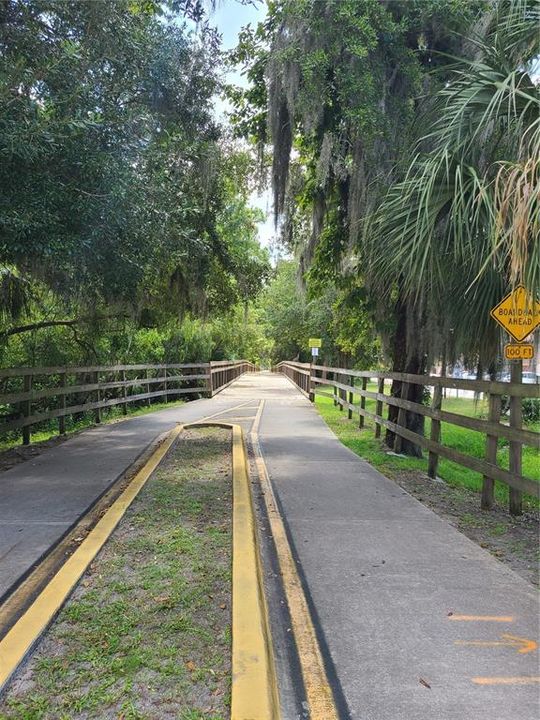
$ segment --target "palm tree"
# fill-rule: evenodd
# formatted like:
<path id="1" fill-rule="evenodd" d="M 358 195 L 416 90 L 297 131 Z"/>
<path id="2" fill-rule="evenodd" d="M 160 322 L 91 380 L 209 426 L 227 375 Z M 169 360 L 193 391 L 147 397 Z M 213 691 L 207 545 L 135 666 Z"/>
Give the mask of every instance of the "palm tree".
<path id="1" fill-rule="evenodd" d="M 452 77 L 436 95 L 430 110 L 431 124 L 416 146 L 414 158 L 402 180 L 391 187 L 365 228 L 364 240 L 371 276 L 378 288 L 390 298 L 399 277 L 400 290 L 424 317 L 426 327 L 437 327 L 446 335 L 451 330 L 454 353 L 476 354 L 486 368 L 498 354 L 499 334 L 488 312 L 507 290 L 520 283 L 536 293 L 540 285 L 540 94 L 533 75 L 534 65 L 539 66 L 538 27 L 540 16 L 538 3 L 527 0 L 505 0 L 497 4 L 483 38 L 474 38 L 477 49 L 474 59 L 456 59 Z"/>

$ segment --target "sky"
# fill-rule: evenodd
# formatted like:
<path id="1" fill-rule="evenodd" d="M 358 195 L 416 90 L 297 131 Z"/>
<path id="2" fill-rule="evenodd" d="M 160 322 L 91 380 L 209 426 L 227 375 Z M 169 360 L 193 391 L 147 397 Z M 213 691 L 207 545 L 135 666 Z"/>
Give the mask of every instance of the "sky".
<path id="1" fill-rule="evenodd" d="M 258 22 L 263 20 L 266 14 L 266 2 L 255 1 L 253 5 L 243 5 L 235 0 L 220 0 L 210 19 L 222 35 L 222 46 L 225 51 L 236 47 L 239 31 L 248 24 L 255 26 Z M 275 234 L 272 210 L 271 192 L 267 191 L 262 194 L 253 194 L 250 199 L 252 205 L 259 208 L 265 213 L 266 221 L 259 224 L 259 240 L 262 246 L 268 246 Z M 227 73 L 227 81 L 243 87 L 247 86 L 246 79 L 237 71 Z M 216 106 L 217 113 L 221 114 L 227 109 L 224 101 L 217 101 Z"/>

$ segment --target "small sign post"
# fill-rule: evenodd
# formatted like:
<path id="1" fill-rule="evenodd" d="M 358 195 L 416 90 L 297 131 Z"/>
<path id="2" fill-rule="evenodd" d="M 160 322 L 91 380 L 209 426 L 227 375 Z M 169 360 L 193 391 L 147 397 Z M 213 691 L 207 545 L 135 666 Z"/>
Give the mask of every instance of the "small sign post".
<path id="1" fill-rule="evenodd" d="M 510 382 L 514 384 L 521 384 L 523 379 L 522 375 L 523 359 L 531 359 L 534 355 L 533 345 L 522 342 L 540 326 L 540 303 L 528 292 L 524 286 L 520 285 L 499 302 L 490 312 L 491 317 L 518 343 L 506 344 L 504 350 L 506 359 L 513 361 L 510 366 L 511 370 Z M 522 472 L 522 446 L 520 442 L 511 440 L 509 450 L 509 468 L 511 473 L 520 476 Z M 515 395 L 510 395 L 510 428 L 521 431 L 522 425 L 522 409 L 521 398 Z M 511 515 L 522 515 L 522 491 L 514 487 L 509 487 L 509 510 Z"/>
<path id="2" fill-rule="evenodd" d="M 309 398 L 311 402 L 314 402 L 314 394 L 312 378 L 313 378 L 313 363 L 314 365 L 319 354 L 319 350 L 322 346 L 322 342 L 321 338 L 309 338 L 309 346 L 311 350 L 312 360 L 310 366 L 310 371 Z"/>
<path id="3" fill-rule="evenodd" d="M 316 358 L 319 354 L 319 350 L 322 346 L 322 342 L 321 338 L 309 338 L 309 346 L 311 350 L 312 358 Z"/>

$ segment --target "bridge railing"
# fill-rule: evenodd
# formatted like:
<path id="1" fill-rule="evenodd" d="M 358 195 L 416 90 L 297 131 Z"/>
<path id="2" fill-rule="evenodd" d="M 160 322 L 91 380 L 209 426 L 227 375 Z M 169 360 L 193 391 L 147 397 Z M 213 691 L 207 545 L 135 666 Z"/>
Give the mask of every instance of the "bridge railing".
<path id="1" fill-rule="evenodd" d="M 285 362 L 281 362 L 272 369 L 275 372 L 280 372 L 290 379 L 305 396 L 309 397 L 311 385 L 311 367 L 310 363 L 304 363 L 289 361 Z"/>
<path id="2" fill-rule="evenodd" d="M 81 416 L 89 412 L 93 413 L 95 422 L 100 423 L 103 409 L 121 406 L 123 415 L 127 415 L 127 406 L 131 404 L 145 405 L 190 395 L 211 397 L 222 390 L 243 373 L 255 370 L 255 366 L 246 360 L 203 363 L 169 364 L 101 365 L 78 367 L 41 367 L 0 369 L 0 438 L 14 431 L 21 430 L 23 444 L 29 444 L 32 430 L 43 426 L 53 419 L 58 419 L 59 434 L 66 433 L 66 416 Z"/>
<path id="3" fill-rule="evenodd" d="M 483 475 L 481 503 L 482 508 L 489 509 L 494 505 L 494 481 L 504 482 L 509 488 L 510 513 L 519 514 L 522 508 L 522 492 L 540 498 L 540 482 L 522 475 L 522 453 L 524 445 L 540 449 L 540 433 L 522 428 L 522 401 L 526 398 L 540 398 L 540 385 L 532 384 L 461 379 L 437 376 L 375 371 L 364 371 L 294 362 L 281 362 L 273 369 L 284 374 L 312 401 L 316 393 L 332 397 L 335 406 L 347 411 L 349 420 L 357 415 L 360 429 L 367 418 L 374 422 L 375 437 L 380 437 L 383 426 L 394 435 L 394 452 L 401 453 L 403 438 L 428 452 L 428 475 L 435 479 L 440 456 Z M 487 418 L 478 418 L 447 411 L 442 408 L 446 389 L 471 391 L 473 397 L 483 393 L 488 402 Z M 484 458 L 479 457 L 446 445 L 441 441 L 441 422 L 479 432 L 484 436 Z M 411 413 L 431 418 L 429 437 L 411 430 L 407 421 Z M 431 403 L 426 405 L 408 400 L 410 385 L 419 385 L 431 389 Z M 499 440 L 508 441 L 508 468 L 499 465 L 497 453 Z M 509 403 L 509 423 L 501 422 L 503 399 Z M 384 406 L 396 408 L 393 419 L 384 416 Z M 395 394 L 386 392 L 393 381 L 397 381 Z M 370 381 L 377 384 L 376 391 L 367 387 Z M 372 410 L 366 409 L 366 400 L 372 401 Z"/>
<path id="4" fill-rule="evenodd" d="M 227 387 L 237 378 L 241 375 L 248 372 L 256 372 L 259 368 L 247 360 L 241 360 L 236 362 L 224 361 L 217 361 L 209 363 L 209 380 L 210 396 L 214 395 Z"/>

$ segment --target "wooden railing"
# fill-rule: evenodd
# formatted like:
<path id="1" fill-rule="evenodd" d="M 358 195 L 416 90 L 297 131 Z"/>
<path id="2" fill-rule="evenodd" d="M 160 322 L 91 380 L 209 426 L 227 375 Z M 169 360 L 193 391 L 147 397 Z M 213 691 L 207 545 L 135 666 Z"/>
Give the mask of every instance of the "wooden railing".
<path id="1" fill-rule="evenodd" d="M 349 419 L 358 413 L 359 427 L 363 427 L 365 418 L 372 419 L 375 427 L 375 437 L 380 437 L 382 426 L 394 433 L 394 451 L 400 453 L 404 438 L 428 452 L 428 475 L 436 478 L 439 457 L 443 457 L 483 475 L 481 507 L 488 510 L 494 503 L 494 484 L 496 480 L 509 485 L 510 512 L 518 515 L 522 510 L 522 492 L 540 498 L 540 483 L 522 475 L 522 449 L 524 445 L 540 449 L 540 434 L 522 428 L 522 398 L 540 398 L 540 384 L 530 384 L 458 379 L 445 377 L 386 372 L 362 371 L 292 362 L 281 362 L 273 369 L 284 374 L 312 401 L 316 393 L 330 395 L 339 407 L 347 410 Z M 481 419 L 446 411 L 442 408 L 444 389 L 468 390 L 476 394 L 484 394 L 488 400 L 488 419 Z M 441 443 L 441 421 L 485 434 L 485 455 L 483 459 L 459 451 Z M 406 427 L 407 412 L 431 418 L 430 436 L 426 437 Z M 430 406 L 408 400 L 409 384 L 425 386 L 433 390 Z M 497 450 L 499 437 L 509 441 L 509 470 L 497 465 Z M 510 424 L 501 423 L 502 397 L 509 397 L 510 411 Z M 385 380 L 400 382 L 400 397 L 386 393 Z M 384 405 L 397 407 L 398 411 L 396 423 L 383 416 Z M 366 410 L 366 398 L 375 401 L 375 412 Z M 377 381 L 377 392 L 366 389 L 369 380 Z M 324 387 L 331 387 L 331 392 L 324 391 Z"/>
<path id="2" fill-rule="evenodd" d="M 254 372 L 258 370 L 257 366 L 250 362 L 245 360 L 235 362 L 225 361 L 217 361 L 209 363 L 209 371 L 210 377 L 209 381 L 210 395 L 211 396 L 221 391 L 227 387 L 239 376 L 247 372 Z"/>
<path id="3" fill-rule="evenodd" d="M 272 370 L 280 372 L 288 377 L 306 397 L 310 397 L 311 387 L 311 365 L 308 363 L 292 362 L 281 362 Z"/>
<path id="4" fill-rule="evenodd" d="M 93 412 L 96 423 L 101 422 L 102 409 L 121 406 L 123 414 L 127 414 L 127 406 L 132 403 L 150 403 L 158 399 L 165 401 L 185 395 L 201 395 L 211 397 L 222 390 L 241 374 L 255 370 L 255 366 L 246 360 L 191 364 L 151 364 L 75 367 L 44 367 L 0 369 L 0 436 L 21 428 L 23 444 L 29 444 L 33 426 L 57 418 L 60 435 L 65 433 L 65 416 Z"/>

